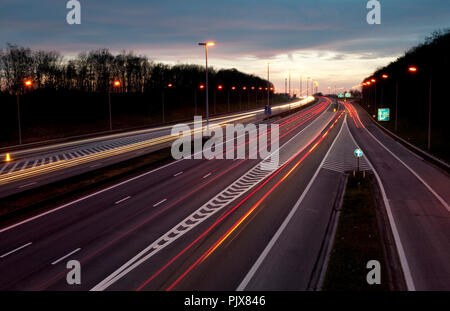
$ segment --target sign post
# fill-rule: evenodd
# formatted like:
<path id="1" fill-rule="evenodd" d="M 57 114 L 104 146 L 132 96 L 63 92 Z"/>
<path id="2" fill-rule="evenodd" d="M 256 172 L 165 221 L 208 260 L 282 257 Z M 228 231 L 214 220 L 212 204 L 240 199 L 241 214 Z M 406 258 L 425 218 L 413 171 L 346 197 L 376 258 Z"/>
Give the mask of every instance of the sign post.
<path id="1" fill-rule="evenodd" d="M 359 168 L 359 163 L 360 159 L 363 155 L 363 153 L 361 149 L 355 149 L 354 152 L 354 154 L 357 159 L 357 169 L 358 173 L 360 171 Z"/>

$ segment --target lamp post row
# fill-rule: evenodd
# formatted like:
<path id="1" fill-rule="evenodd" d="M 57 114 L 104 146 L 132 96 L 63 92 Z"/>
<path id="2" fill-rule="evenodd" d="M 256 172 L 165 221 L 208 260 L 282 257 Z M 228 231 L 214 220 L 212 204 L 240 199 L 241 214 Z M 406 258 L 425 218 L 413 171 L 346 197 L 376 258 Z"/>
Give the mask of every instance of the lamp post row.
<path id="1" fill-rule="evenodd" d="M 431 139 L 432 117 L 431 119 L 432 113 L 432 78 L 430 75 L 429 80 L 429 87 L 428 110 L 428 119 L 427 142 L 427 149 L 430 150 L 431 148 Z M 397 133 L 398 130 L 398 98 L 399 94 L 398 85 L 398 79 L 395 79 L 395 111 L 394 128 Z M 414 74 L 418 72 L 418 68 L 415 66 L 408 66 L 408 73 Z M 361 86 L 369 86 L 376 83 L 376 79 L 373 78 L 369 81 L 363 82 Z M 376 107 L 377 109 L 376 92 L 377 89 L 375 85 L 375 92 L 374 90 L 375 95 L 374 100 L 375 112 L 377 112 Z M 381 105 L 383 105 L 383 86 L 381 86 Z M 381 77 L 383 79 L 388 79 L 390 75 L 382 74 Z"/>

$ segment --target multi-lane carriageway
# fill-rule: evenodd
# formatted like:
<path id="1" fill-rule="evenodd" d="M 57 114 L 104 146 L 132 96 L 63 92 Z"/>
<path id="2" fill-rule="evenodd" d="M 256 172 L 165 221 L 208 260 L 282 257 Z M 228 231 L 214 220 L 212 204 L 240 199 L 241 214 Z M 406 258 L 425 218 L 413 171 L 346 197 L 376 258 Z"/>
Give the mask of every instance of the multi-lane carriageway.
<path id="1" fill-rule="evenodd" d="M 352 105 L 339 105 L 338 111 L 328 98 L 321 98 L 313 106 L 277 121 L 280 126 L 280 165 L 272 171 L 262 171 L 259 167 L 261 160 L 250 159 L 232 160 L 178 160 L 115 185 L 0 230 L 0 288 L 34 290 L 175 290 L 318 289 L 321 271 L 317 268 L 324 251 L 322 242 L 329 237 L 330 218 L 336 196 L 341 192 L 345 169 L 352 168 L 349 156 L 357 145 L 367 153 L 367 167 L 376 173 L 382 192 L 406 284 L 408 289 L 449 289 L 449 255 L 448 176 L 438 169 L 421 160 L 390 139 L 372 124 L 365 112 Z M 80 260 L 82 268 L 82 284 L 74 286 L 66 283 L 66 262 L 72 259 Z M 412 186 L 415 194 L 407 195 Z M 248 137 L 247 142 L 257 137 Z"/>
<path id="2" fill-rule="evenodd" d="M 25 149 L 10 150 L 9 148 L 3 148 L 0 152 L 0 159 L 5 159 L 7 151 L 11 156 L 13 161 L 0 163 L 0 197 L 18 193 L 72 176 L 91 171 L 128 159 L 136 157 L 169 146 L 177 138 L 171 135 L 172 125 L 159 127 L 122 133 L 105 135 L 91 138 L 75 139 L 67 142 L 51 143 L 41 146 L 29 147 Z M 254 109 L 252 110 L 211 118 L 211 122 L 221 125 L 236 123 L 260 122 L 265 118 L 264 109 Z M 292 103 L 276 105 L 273 109 L 273 113 L 276 114 L 308 104 L 315 100 L 312 96 Z"/>

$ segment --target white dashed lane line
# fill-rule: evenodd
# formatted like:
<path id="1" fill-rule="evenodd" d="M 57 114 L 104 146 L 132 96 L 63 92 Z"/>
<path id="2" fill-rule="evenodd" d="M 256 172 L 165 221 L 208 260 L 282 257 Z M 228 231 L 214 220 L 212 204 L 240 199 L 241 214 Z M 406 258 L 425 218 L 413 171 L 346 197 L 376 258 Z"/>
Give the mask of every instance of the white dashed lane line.
<path id="1" fill-rule="evenodd" d="M 176 177 L 182 174 L 183 174 L 182 170 L 181 172 L 179 172 L 172 176 Z"/>
<path id="2" fill-rule="evenodd" d="M 73 251 L 58 259 L 51 263 L 53 265 L 54 265 L 65 259 L 70 256 L 81 250 L 81 248 L 78 248 Z"/>
<path id="3" fill-rule="evenodd" d="M 131 196 L 128 196 L 124 198 L 114 203 L 117 205 L 131 198 Z"/>
<path id="4" fill-rule="evenodd" d="M 36 185 L 36 182 L 32 182 L 32 183 L 25 184 L 18 187 L 19 189 L 34 185 L 35 183 Z"/>
<path id="5" fill-rule="evenodd" d="M 153 205 L 153 207 L 157 207 L 158 206 L 168 200 L 166 199 L 164 199 L 159 202 Z"/>
<path id="6" fill-rule="evenodd" d="M 2 255 L 0 257 L 1 258 L 7 257 L 8 256 L 26 247 L 27 247 L 33 243 L 31 242 L 28 243 L 23 245 Z"/>
<path id="7" fill-rule="evenodd" d="M 203 177 L 202 179 L 204 179 L 210 176 L 212 173 L 209 173 L 204 176 Z"/>

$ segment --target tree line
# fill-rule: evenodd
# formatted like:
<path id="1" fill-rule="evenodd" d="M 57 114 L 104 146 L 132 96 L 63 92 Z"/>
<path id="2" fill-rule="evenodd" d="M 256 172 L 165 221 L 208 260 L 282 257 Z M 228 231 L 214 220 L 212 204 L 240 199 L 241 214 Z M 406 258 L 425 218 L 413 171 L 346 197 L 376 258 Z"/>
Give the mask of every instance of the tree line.
<path id="1" fill-rule="evenodd" d="M 162 63 L 156 63 L 150 60 L 146 56 L 136 55 L 132 52 L 122 52 L 115 56 L 107 49 L 102 49 L 81 53 L 72 59 L 65 59 L 58 51 L 45 51 L 41 50 L 35 51 L 25 47 L 11 44 L 7 44 L 6 48 L 0 50 L 0 91 L 13 94 L 21 90 L 25 79 L 32 79 L 34 88 L 63 91 L 68 90 L 73 90 L 85 92 L 107 92 L 114 81 L 118 80 L 121 84 L 121 91 L 127 93 L 143 93 L 157 89 L 162 89 L 169 85 L 176 88 L 189 89 L 194 89 L 205 82 L 205 68 L 201 66 L 182 64 L 170 66 Z M 243 73 L 235 69 L 226 69 L 216 70 L 209 67 L 209 78 L 212 86 L 220 84 L 227 88 L 233 86 L 237 88 L 248 87 L 267 87 L 267 81 L 256 76 Z"/>
<path id="2" fill-rule="evenodd" d="M 363 86 L 363 107 L 376 116 L 378 108 L 391 108 L 391 120 L 383 124 L 394 130 L 397 129 L 398 133 L 415 142 L 422 147 L 427 146 L 427 138 L 429 107 L 431 102 L 432 145 L 431 149 L 447 160 L 450 156 L 448 145 L 448 140 L 450 136 L 450 129 L 447 125 L 446 119 L 450 111 L 446 96 L 446 92 L 448 88 L 450 67 L 450 29 L 434 31 L 424 42 L 410 49 L 403 55 L 386 66 L 378 69 L 371 75 L 364 79 L 362 83 L 371 84 Z M 395 126 L 395 117 L 399 123 Z"/>

